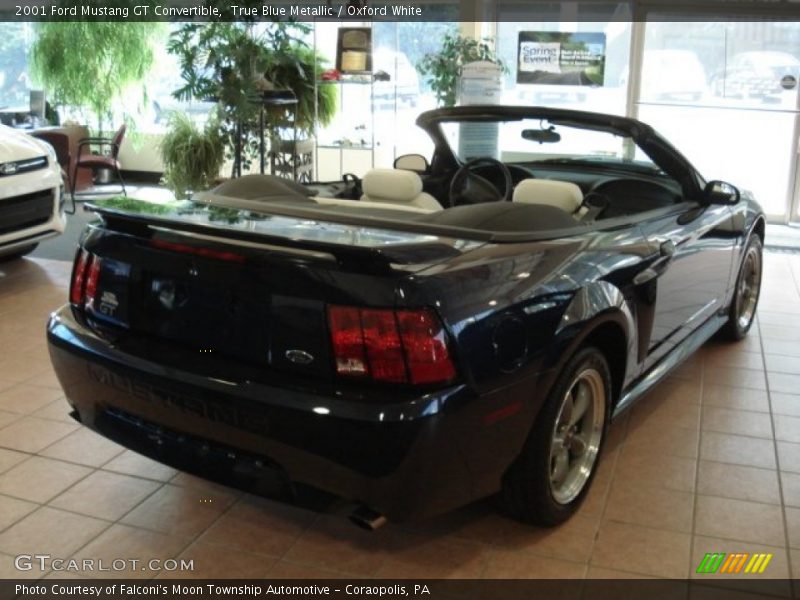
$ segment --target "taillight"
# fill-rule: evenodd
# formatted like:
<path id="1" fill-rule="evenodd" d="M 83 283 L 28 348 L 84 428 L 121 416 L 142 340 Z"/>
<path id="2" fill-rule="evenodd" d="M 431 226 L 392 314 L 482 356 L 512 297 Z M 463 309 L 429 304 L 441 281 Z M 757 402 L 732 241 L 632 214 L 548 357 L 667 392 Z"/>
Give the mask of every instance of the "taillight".
<path id="1" fill-rule="evenodd" d="M 395 316 L 392 310 L 361 310 L 361 324 L 364 336 L 364 343 L 372 377 L 377 380 L 391 382 L 407 382 L 406 368 Z"/>
<path id="2" fill-rule="evenodd" d="M 455 375 L 455 369 L 449 355 L 444 331 L 437 317 L 432 311 L 426 310 L 415 311 L 407 310 L 397 311 L 397 317 L 412 384 L 420 384 L 451 380 Z"/>
<path id="3" fill-rule="evenodd" d="M 365 376 L 369 374 L 363 337 L 363 333 L 360 322 L 360 311 L 354 308 L 340 307 L 329 307 L 329 321 L 337 372 L 341 374 L 359 376 Z"/>
<path id="4" fill-rule="evenodd" d="M 449 353 L 445 333 L 436 314 L 429 309 L 409 310 L 369 309 L 341 306 L 329 306 L 328 317 L 337 374 L 365 378 L 383 382 L 422 384 L 444 383 L 455 378 L 455 368 Z"/>
<path id="5" fill-rule="evenodd" d="M 75 305 L 91 307 L 95 299 L 97 292 L 97 288 L 102 262 L 100 258 L 84 250 L 82 250 L 76 259 L 72 279 L 70 291 L 70 302 Z"/>
<path id="6" fill-rule="evenodd" d="M 86 278 L 84 298 L 85 306 L 91 308 L 93 306 L 97 293 L 97 287 L 99 278 L 101 263 L 101 258 L 90 254 L 90 261 Z"/>
<path id="7" fill-rule="evenodd" d="M 76 258 L 72 276 L 70 295 L 70 302 L 77 305 L 82 303 L 83 299 L 84 286 L 86 271 L 89 255 L 86 250 L 81 250 Z"/>

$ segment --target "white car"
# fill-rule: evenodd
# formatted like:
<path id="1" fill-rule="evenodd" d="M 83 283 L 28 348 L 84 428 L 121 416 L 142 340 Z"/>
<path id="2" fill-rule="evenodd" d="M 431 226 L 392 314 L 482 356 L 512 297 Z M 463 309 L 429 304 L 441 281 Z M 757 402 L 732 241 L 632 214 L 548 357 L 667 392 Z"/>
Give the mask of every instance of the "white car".
<path id="1" fill-rule="evenodd" d="M 66 223 L 64 208 L 64 187 L 61 170 L 54 151 L 51 146 L 21 131 L 0 125 L 0 257 L 21 256 L 32 251 L 40 241 L 63 233 Z"/>

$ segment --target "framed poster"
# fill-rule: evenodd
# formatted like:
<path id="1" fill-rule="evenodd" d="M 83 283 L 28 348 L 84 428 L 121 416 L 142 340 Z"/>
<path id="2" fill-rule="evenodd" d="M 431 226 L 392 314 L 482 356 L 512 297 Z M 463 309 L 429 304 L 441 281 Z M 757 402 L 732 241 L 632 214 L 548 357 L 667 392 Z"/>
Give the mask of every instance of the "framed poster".
<path id="1" fill-rule="evenodd" d="M 517 70 L 517 83 L 534 84 L 593 86 L 602 86 L 604 82 L 606 35 L 601 32 L 529 32 L 519 32 Z"/>
<path id="2" fill-rule="evenodd" d="M 337 70 L 343 73 L 372 73 L 372 50 L 371 27 L 340 27 L 338 31 L 336 65 Z"/>

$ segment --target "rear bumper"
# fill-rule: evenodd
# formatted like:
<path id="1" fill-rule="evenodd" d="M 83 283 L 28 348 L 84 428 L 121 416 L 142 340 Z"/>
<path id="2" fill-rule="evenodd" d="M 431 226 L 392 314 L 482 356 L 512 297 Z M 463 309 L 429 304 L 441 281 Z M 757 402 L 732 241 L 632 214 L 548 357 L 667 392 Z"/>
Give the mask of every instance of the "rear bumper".
<path id="1" fill-rule="evenodd" d="M 276 470 L 291 482 L 304 484 L 354 502 L 364 504 L 396 521 L 443 512 L 498 490 L 503 473 L 520 451 L 539 404 L 528 381 L 480 396 L 462 385 L 400 401 L 358 402 L 282 386 L 272 387 L 248 380 L 222 381 L 123 353 L 77 320 L 68 306 L 53 314 L 47 328 L 51 360 L 69 401 L 83 424 L 141 453 L 192 472 L 258 492 L 270 488 Z M 503 407 L 520 404 L 520 411 L 502 411 Z"/>

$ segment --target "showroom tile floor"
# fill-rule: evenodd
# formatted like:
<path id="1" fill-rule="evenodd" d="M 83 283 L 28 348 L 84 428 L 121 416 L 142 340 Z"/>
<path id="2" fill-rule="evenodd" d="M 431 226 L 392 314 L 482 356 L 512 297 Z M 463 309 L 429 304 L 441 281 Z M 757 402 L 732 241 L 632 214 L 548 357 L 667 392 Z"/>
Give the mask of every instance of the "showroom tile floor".
<path id="1" fill-rule="evenodd" d="M 489 502 L 482 502 L 440 517 L 407 525 L 389 525 L 372 534 L 361 531 L 339 516 L 319 515 L 205 482 L 149 461 L 73 424 L 48 360 L 43 329 L 48 312 L 65 301 L 70 265 L 66 262 L 31 258 L 0 264 L 0 577 L 55 575 L 51 573 L 15 571 L 12 557 L 22 552 L 84 558 L 194 558 L 195 570 L 184 577 L 401 577 L 526 578 L 691 577 L 705 552 L 767 552 L 775 554 L 761 582 L 774 594 L 791 595 L 786 578 L 800 574 L 800 256 L 767 252 L 758 323 L 746 340 L 738 344 L 708 343 L 672 377 L 613 426 L 592 492 L 576 517 L 558 529 L 542 530 L 519 525 L 495 514 Z M 157 573 L 134 571 L 117 575 L 153 576 Z"/>

